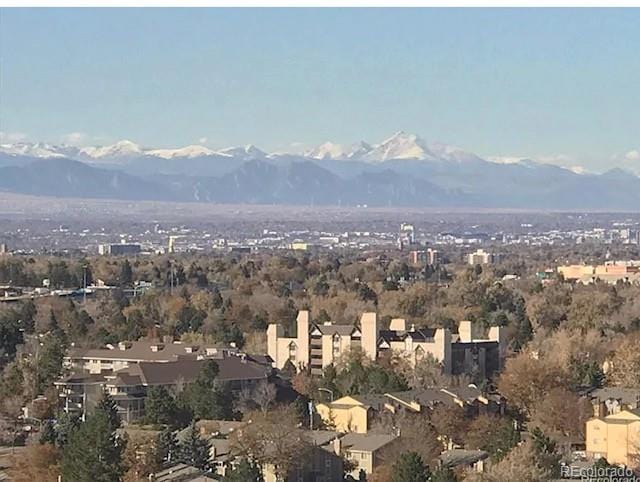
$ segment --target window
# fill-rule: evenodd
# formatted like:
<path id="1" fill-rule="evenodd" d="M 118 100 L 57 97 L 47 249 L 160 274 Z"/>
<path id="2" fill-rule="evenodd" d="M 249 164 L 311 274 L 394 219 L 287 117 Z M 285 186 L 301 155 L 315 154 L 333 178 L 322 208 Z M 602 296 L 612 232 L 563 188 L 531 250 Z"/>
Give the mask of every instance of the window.
<path id="1" fill-rule="evenodd" d="M 416 362 L 423 360 L 425 355 L 424 349 L 422 347 L 418 346 L 415 350 L 415 356 Z"/>
<path id="2" fill-rule="evenodd" d="M 296 361 L 297 353 L 297 346 L 294 341 L 289 344 L 289 359 L 291 362 L 295 362 Z"/>
<path id="3" fill-rule="evenodd" d="M 332 346 L 333 356 L 335 357 L 339 355 L 340 353 L 340 336 L 337 334 L 335 334 L 332 341 Z"/>

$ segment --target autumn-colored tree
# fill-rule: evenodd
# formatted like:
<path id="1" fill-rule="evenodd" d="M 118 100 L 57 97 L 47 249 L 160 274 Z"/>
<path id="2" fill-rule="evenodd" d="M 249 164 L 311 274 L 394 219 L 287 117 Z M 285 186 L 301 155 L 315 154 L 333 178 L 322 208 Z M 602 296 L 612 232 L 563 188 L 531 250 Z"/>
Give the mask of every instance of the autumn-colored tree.
<path id="1" fill-rule="evenodd" d="M 531 415 L 529 425 L 533 427 L 539 427 L 545 433 L 559 440 L 568 440 L 584 441 L 586 421 L 593 416 L 593 408 L 588 399 L 579 396 L 563 387 L 557 387 L 550 390 L 535 406 Z M 567 407 L 572 407 L 568 411 Z"/>
<path id="2" fill-rule="evenodd" d="M 263 413 L 258 411 L 247 414 L 244 420 L 251 421 L 233 433 L 232 440 L 232 446 L 241 454 L 252 459 L 259 464 L 272 466 L 275 473 L 278 477 L 284 477 L 294 468 L 304 463 L 305 458 L 309 452 L 310 443 L 305 432 L 299 425 L 297 421 L 297 415 L 293 407 L 278 407 L 273 410 Z"/>
<path id="3" fill-rule="evenodd" d="M 53 482 L 57 481 L 60 470 L 59 464 L 60 460 L 60 454 L 57 448 L 51 444 L 35 444 L 27 447 L 14 456 L 11 465 L 9 472 L 10 480 L 17 482 Z"/>
<path id="4" fill-rule="evenodd" d="M 493 461 L 500 461 L 520 440 L 519 434 L 514 425 L 513 421 L 505 417 L 500 417 L 493 415 L 487 415 L 483 414 L 478 416 L 471 421 L 465 434 L 466 446 L 473 449 L 479 449 L 488 452 Z"/>
<path id="5" fill-rule="evenodd" d="M 636 333 L 623 340 L 615 351 L 612 357 L 608 363 L 608 368 L 606 372 L 606 377 L 612 384 L 623 387 L 635 387 L 640 386 L 640 351 L 638 348 L 640 345 L 640 333 Z"/>
<path id="6" fill-rule="evenodd" d="M 506 397 L 510 405 L 520 410 L 525 414 L 529 415 L 538 401 L 554 388 L 569 385 L 569 375 L 560 367 L 546 358 L 527 351 L 523 351 L 507 361 L 505 368 L 499 378 L 497 383 L 499 392 Z"/>

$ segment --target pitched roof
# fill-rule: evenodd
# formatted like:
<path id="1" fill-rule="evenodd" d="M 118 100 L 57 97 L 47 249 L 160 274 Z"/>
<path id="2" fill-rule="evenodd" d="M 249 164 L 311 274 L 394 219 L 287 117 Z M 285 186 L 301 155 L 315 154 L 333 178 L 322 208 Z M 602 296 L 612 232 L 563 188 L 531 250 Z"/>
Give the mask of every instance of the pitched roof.
<path id="1" fill-rule="evenodd" d="M 345 325 L 333 324 L 329 325 L 319 324 L 315 326 L 322 335 L 333 335 L 337 334 L 341 336 L 350 336 L 357 328 L 353 325 Z"/>
<path id="2" fill-rule="evenodd" d="M 395 435 L 389 434 L 379 434 L 369 433 L 365 434 L 359 433 L 348 433 L 341 438 L 343 448 L 348 451 L 353 451 L 374 452 L 389 444 L 399 437 Z"/>
<path id="3" fill-rule="evenodd" d="M 114 345 L 109 345 L 105 348 L 94 349 L 78 348 L 73 348 L 68 351 L 67 358 L 74 359 L 99 359 L 103 360 L 107 359 L 133 361 L 148 361 L 159 362 L 175 360 L 181 357 L 192 358 L 196 358 L 200 356 L 212 356 L 223 351 L 234 351 L 232 349 L 214 345 L 201 345 L 176 341 L 169 343 L 164 343 L 156 341 L 152 341 L 138 340 L 140 341 L 124 342 Z"/>
<path id="4" fill-rule="evenodd" d="M 88 375 L 84 373 L 75 374 L 60 380 L 60 382 L 81 384 L 90 383 L 104 383 L 117 386 L 160 385 L 172 385 L 181 380 L 187 382 L 195 381 L 207 360 L 185 359 L 161 363 L 153 362 L 143 362 L 135 363 L 126 368 L 104 375 Z M 223 382 L 229 382 L 266 379 L 272 371 L 272 366 L 264 365 L 236 355 L 229 355 L 222 358 L 212 360 L 219 366 L 219 373 L 216 379 Z"/>
<path id="5" fill-rule="evenodd" d="M 634 405 L 640 401 L 640 387 L 636 388 L 608 387 L 593 390 L 590 394 L 591 399 L 597 399 L 601 401 L 609 399 L 620 400 L 627 405 Z"/>
<path id="6" fill-rule="evenodd" d="M 211 477 L 210 477 L 195 467 L 181 463 L 161 471 L 155 474 L 154 480 L 158 482 L 214 482 L 217 480 Z"/>
<path id="7" fill-rule="evenodd" d="M 488 458 L 489 454 L 482 450 L 451 449 L 442 453 L 438 458 L 444 467 L 453 468 L 461 466 L 469 466 L 481 460 L 484 460 Z"/>

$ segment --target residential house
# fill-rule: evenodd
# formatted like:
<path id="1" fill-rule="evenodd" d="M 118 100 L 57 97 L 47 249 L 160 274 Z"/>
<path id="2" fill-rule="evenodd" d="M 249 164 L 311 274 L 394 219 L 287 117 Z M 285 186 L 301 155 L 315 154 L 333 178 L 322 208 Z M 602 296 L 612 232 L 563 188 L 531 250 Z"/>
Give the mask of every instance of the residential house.
<path id="1" fill-rule="evenodd" d="M 375 433 L 352 433 L 346 434 L 339 439 L 340 447 L 340 452 L 348 460 L 354 464 L 354 468 L 350 474 L 357 478 L 361 469 L 368 475 L 372 474 L 376 468 L 383 463 L 382 456 L 383 452 L 399 439 L 398 435 Z"/>
<path id="2" fill-rule="evenodd" d="M 346 396 L 329 403 L 319 403 L 314 407 L 324 423 L 338 431 L 344 433 L 348 432 L 363 433 L 367 433 L 375 412 L 381 411 L 386 401 L 385 395 L 377 395 L 365 396 L 355 395 L 353 396 Z"/>
<path id="3" fill-rule="evenodd" d="M 360 395 L 345 396 L 330 403 L 319 403 L 314 407 L 324 423 L 340 432 L 368 433 L 374 419 L 376 415 L 383 411 L 395 413 L 402 411 L 421 413 L 434 408 L 439 405 L 457 406 L 463 408 L 469 416 L 473 416 L 484 413 L 497 414 L 503 414 L 505 409 L 504 399 L 496 394 L 486 394 L 474 386 L 467 387 L 447 388 L 438 387 L 423 389 L 364 396 Z"/>

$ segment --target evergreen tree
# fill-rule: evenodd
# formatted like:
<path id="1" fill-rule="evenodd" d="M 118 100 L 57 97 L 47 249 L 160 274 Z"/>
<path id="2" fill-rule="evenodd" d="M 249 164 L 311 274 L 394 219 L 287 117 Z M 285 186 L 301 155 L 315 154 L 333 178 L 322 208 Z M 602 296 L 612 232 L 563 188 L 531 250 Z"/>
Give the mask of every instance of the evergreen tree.
<path id="1" fill-rule="evenodd" d="M 121 266 L 119 280 L 121 286 L 131 286 L 133 279 L 133 274 L 131 265 L 128 259 L 125 259 Z"/>
<path id="2" fill-rule="evenodd" d="M 258 465 L 245 458 L 244 458 L 223 478 L 223 482 L 263 482 L 264 480 L 260 469 Z"/>
<path id="3" fill-rule="evenodd" d="M 35 387 L 38 394 L 42 393 L 61 374 L 66 345 L 66 338 L 63 331 L 59 328 L 55 328 L 46 335 L 42 344 L 38 349 L 35 361 L 36 366 Z M 54 321 L 56 316 L 53 316 Z"/>
<path id="4" fill-rule="evenodd" d="M 57 434 L 53 422 L 48 419 L 44 424 L 39 438 L 39 442 L 41 445 L 46 444 L 55 444 L 56 442 Z"/>
<path id="5" fill-rule="evenodd" d="M 145 423 L 170 425 L 175 423 L 178 410 L 175 399 L 166 387 L 162 386 L 154 386 L 149 388 L 145 402 Z"/>
<path id="6" fill-rule="evenodd" d="M 156 450 L 157 463 L 161 466 L 165 464 L 169 464 L 178 458 L 178 444 L 174 433 L 169 427 L 165 427 L 160 433 L 157 438 L 156 445 L 157 449 Z"/>
<path id="7" fill-rule="evenodd" d="M 120 427 L 121 422 L 119 416 L 117 412 L 117 406 L 115 402 L 108 392 L 104 391 L 95 409 L 96 411 L 100 411 L 105 413 L 107 417 L 109 422 L 109 426 L 114 430 Z"/>
<path id="8" fill-rule="evenodd" d="M 415 452 L 404 452 L 399 458 L 393 466 L 391 482 L 426 482 L 430 480 L 431 474 L 427 465 L 425 465 L 420 455 Z"/>
<path id="9" fill-rule="evenodd" d="M 80 420 L 77 416 L 66 413 L 62 413 L 58 418 L 54 426 L 55 434 L 55 439 L 54 444 L 59 448 L 64 448 L 66 445 L 72 432 L 78 428 L 80 424 Z"/>
<path id="10" fill-rule="evenodd" d="M 184 440 L 180 442 L 178 450 L 180 461 L 188 465 L 190 465 L 202 470 L 206 470 L 209 468 L 210 448 L 209 442 L 200 436 L 196 427 L 195 422 L 192 423 L 187 430 Z"/>
<path id="11" fill-rule="evenodd" d="M 216 380 L 218 375 L 219 369 L 217 363 L 212 360 L 207 360 L 201 372 L 194 383 L 192 383 L 184 393 L 183 399 L 196 419 L 214 419 L 233 420 L 236 415 L 233 409 L 233 395 L 228 385 L 220 383 Z"/>
<path id="12" fill-rule="evenodd" d="M 457 482 L 458 479 L 453 471 L 449 468 L 445 467 L 441 467 L 433 472 L 431 476 L 430 482 Z"/>
<path id="13" fill-rule="evenodd" d="M 78 482 L 119 482 L 125 473 L 122 456 L 125 445 L 117 439 L 107 412 L 103 410 L 96 410 L 87 421 L 71 432 L 68 442 L 64 449 L 62 458 L 61 469 L 63 480 Z"/>

